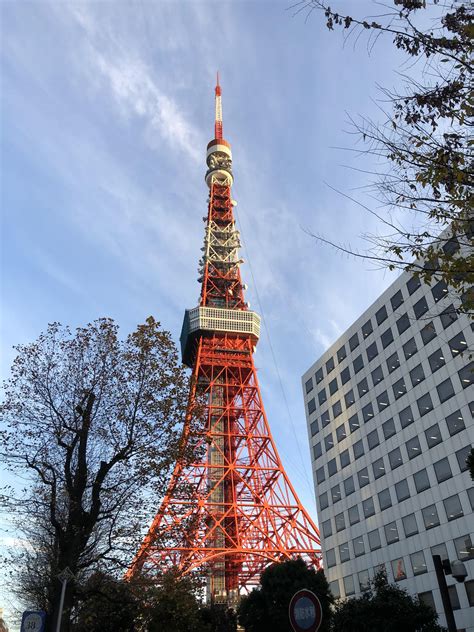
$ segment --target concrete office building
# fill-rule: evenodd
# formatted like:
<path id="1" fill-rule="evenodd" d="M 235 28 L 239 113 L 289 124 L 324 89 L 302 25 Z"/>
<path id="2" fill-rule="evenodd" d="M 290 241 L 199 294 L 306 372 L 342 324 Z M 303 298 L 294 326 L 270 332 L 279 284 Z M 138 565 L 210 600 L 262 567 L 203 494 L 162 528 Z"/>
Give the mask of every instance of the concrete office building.
<path id="1" fill-rule="evenodd" d="M 461 559 L 466 565 L 468 576 L 464 584 L 456 583 L 452 576 L 447 578 L 458 630 L 474 632 L 474 488 L 465 461 L 474 441 L 474 328 L 468 317 L 453 310 L 453 298 L 442 281 L 426 286 L 405 271 L 356 322 L 311 367 L 302 378 L 305 401 L 325 570 L 334 595 L 344 597 L 360 595 L 378 567 L 385 566 L 389 579 L 432 605 L 440 615 L 440 624 L 446 625 L 431 555 L 440 554 L 443 559 Z"/>

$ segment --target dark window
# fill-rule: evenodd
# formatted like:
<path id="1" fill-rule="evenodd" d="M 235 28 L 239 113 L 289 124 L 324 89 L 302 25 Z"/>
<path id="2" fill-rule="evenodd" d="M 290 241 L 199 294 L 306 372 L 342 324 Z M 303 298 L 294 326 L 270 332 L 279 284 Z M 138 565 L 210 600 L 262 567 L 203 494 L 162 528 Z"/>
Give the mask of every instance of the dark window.
<path id="1" fill-rule="evenodd" d="M 332 410 L 334 418 L 334 419 L 338 417 L 342 412 L 342 405 L 340 400 L 339 400 L 335 402 L 336 403 L 332 406 Z"/>
<path id="2" fill-rule="evenodd" d="M 307 402 L 308 413 L 311 414 L 316 410 L 316 404 L 314 398 L 313 398 Z"/>
<path id="3" fill-rule="evenodd" d="M 418 436 L 416 436 L 409 440 L 405 444 L 406 448 L 409 459 L 412 459 L 420 455 L 421 455 L 421 445 Z"/>
<path id="4" fill-rule="evenodd" d="M 413 477 L 415 485 L 416 491 L 419 493 L 425 490 L 430 488 L 430 483 L 427 470 L 424 468 L 414 474 Z"/>
<path id="5" fill-rule="evenodd" d="M 370 590 L 370 582 L 369 571 L 367 570 L 363 570 L 359 572 L 358 573 L 358 578 L 360 589 L 361 592 L 365 592 L 369 590 Z"/>
<path id="6" fill-rule="evenodd" d="M 435 555 L 439 555 L 441 558 L 441 560 L 445 560 L 449 559 L 448 553 L 447 551 L 446 544 L 444 543 L 440 543 L 442 544 L 435 545 L 431 547 L 430 546 L 431 556 Z"/>
<path id="7" fill-rule="evenodd" d="M 442 442 L 442 438 L 440 429 L 438 424 L 436 423 L 426 430 L 425 431 L 425 436 L 427 443 L 428 447 L 431 448 L 437 445 Z"/>
<path id="8" fill-rule="evenodd" d="M 372 449 L 379 445 L 380 441 L 379 440 L 378 431 L 376 430 L 371 431 L 373 432 L 368 433 L 367 438 L 367 442 L 370 450 L 371 449 Z"/>
<path id="9" fill-rule="evenodd" d="M 369 362 L 374 359 L 378 355 L 378 351 L 376 341 L 375 341 L 366 349 L 367 357 Z"/>
<path id="10" fill-rule="evenodd" d="M 378 396 L 377 397 L 377 403 L 379 412 L 380 412 L 390 405 L 389 404 L 389 398 L 386 390 Z"/>
<path id="11" fill-rule="evenodd" d="M 447 418 L 446 416 L 446 421 L 448 429 L 450 436 L 452 436 L 456 434 L 465 428 L 464 420 L 459 409 L 451 414 Z"/>
<path id="12" fill-rule="evenodd" d="M 443 500 L 445 510 L 448 521 L 451 521 L 463 516 L 463 512 L 460 500 L 459 499 L 459 495 L 455 494 Z"/>
<path id="13" fill-rule="evenodd" d="M 460 248 L 460 246 L 458 240 L 456 236 L 452 236 L 442 247 L 444 252 L 448 255 L 454 255 Z"/>
<path id="14" fill-rule="evenodd" d="M 453 304 L 451 304 L 440 314 L 440 318 L 442 325 L 444 329 L 448 328 L 452 323 L 456 321 L 458 317 Z"/>
<path id="15" fill-rule="evenodd" d="M 344 513 L 341 512 L 341 513 L 335 515 L 335 524 L 336 532 L 339 532 L 345 529 L 345 526 Z"/>
<path id="16" fill-rule="evenodd" d="M 339 547 L 339 551 L 340 559 L 341 563 L 342 563 L 349 560 L 350 559 L 349 546 L 347 542 L 342 544 Z"/>
<path id="17" fill-rule="evenodd" d="M 315 459 L 319 458 L 322 454 L 322 448 L 321 443 L 318 443 L 313 446 L 313 455 L 314 459 Z"/>
<path id="18" fill-rule="evenodd" d="M 310 428 L 311 432 L 311 436 L 314 436 L 319 431 L 317 419 L 311 423 Z"/>
<path id="19" fill-rule="evenodd" d="M 341 468 L 343 468 L 347 467 L 350 463 L 350 456 L 348 448 L 340 453 L 340 458 Z"/>
<path id="20" fill-rule="evenodd" d="M 415 316 L 418 319 L 422 317 L 428 310 L 428 305 L 425 297 L 422 297 L 418 302 L 414 304 L 413 308 Z"/>
<path id="21" fill-rule="evenodd" d="M 380 458 L 373 462 L 372 467 L 374 475 L 374 478 L 377 479 L 385 475 L 385 467 L 384 463 L 383 458 Z"/>
<path id="22" fill-rule="evenodd" d="M 349 381 L 350 377 L 350 369 L 351 368 L 347 367 L 346 368 L 342 370 L 340 375 L 341 381 L 341 382 L 343 385 Z"/>
<path id="23" fill-rule="evenodd" d="M 411 295 L 421 286 L 421 282 L 419 278 L 417 277 L 411 277 L 407 283 L 406 285 L 409 293 Z"/>
<path id="24" fill-rule="evenodd" d="M 441 349 L 438 349 L 428 357 L 429 364 L 433 373 L 437 371 L 440 368 L 446 364 L 445 360 L 444 355 Z"/>
<path id="25" fill-rule="evenodd" d="M 339 442 L 346 438 L 347 434 L 345 429 L 345 425 L 343 424 L 336 428 L 336 433 L 337 441 Z"/>
<path id="26" fill-rule="evenodd" d="M 384 332 L 382 333 L 381 338 L 382 345 L 385 350 L 394 340 L 393 334 L 391 328 L 389 328 Z"/>
<path id="27" fill-rule="evenodd" d="M 433 464 L 438 483 L 440 483 L 452 477 L 452 472 L 450 466 L 449 461 L 447 457 L 446 457 Z"/>
<path id="28" fill-rule="evenodd" d="M 335 549 L 333 548 L 326 551 L 326 559 L 327 567 L 330 568 L 335 566 L 336 564 L 336 560 Z"/>
<path id="29" fill-rule="evenodd" d="M 454 357 L 461 353 L 467 349 L 467 343 L 464 336 L 462 332 L 452 338 L 448 343 L 453 357 Z"/>
<path id="30" fill-rule="evenodd" d="M 414 512 L 402 518 L 402 522 L 404 531 L 406 537 L 409 537 L 418 533 L 418 528 Z"/>
<path id="31" fill-rule="evenodd" d="M 327 492 L 325 492 L 321 494 L 320 493 L 319 498 L 320 506 L 321 510 L 322 510 L 326 509 L 329 505 L 328 496 Z"/>
<path id="32" fill-rule="evenodd" d="M 375 507 L 374 502 L 372 497 L 369 497 L 369 498 L 363 501 L 362 504 L 364 516 L 366 518 L 370 517 L 375 514 Z"/>
<path id="33" fill-rule="evenodd" d="M 465 583 L 464 584 L 464 585 L 469 605 L 472 607 L 474 606 L 474 579 L 463 582 Z"/>
<path id="34" fill-rule="evenodd" d="M 360 427 L 360 423 L 358 418 L 358 414 L 357 413 L 355 414 L 349 418 L 349 428 L 351 433 L 353 432 Z"/>
<path id="35" fill-rule="evenodd" d="M 445 402 L 455 394 L 453 385 L 451 380 L 452 379 L 448 378 L 436 386 L 437 392 L 441 403 Z"/>
<path id="36" fill-rule="evenodd" d="M 407 313 L 404 313 L 398 320 L 397 318 L 396 324 L 398 332 L 400 335 L 407 330 L 410 326 L 410 320 Z"/>
<path id="37" fill-rule="evenodd" d="M 462 448 L 455 453 L 458 463 L 461 472 L 466 471 L 468 468 L 466 461 L 471 451 L 471 445 L 467 445 Z"/>
<path id="38" fill-rule="evenodd" d="M 322 528 L 323 536 L 325 537 L 329 537 L 332 533 L 332 526 L 330 518 L 329 520 L 324 521 L 322 524 Z"/>
<path id="39" fill-rule="evenodd" d="M 349 521 L 350 525 L 353 525 L 359 522 L 360 522 L 358 507 L 356 504 L 348 509 L 348 513 Z"/>
<path id="40" fill-rule="evenodd" d="M 470 488 L 467 491 L 468 496 L 471 507 L 471 508 L 474 512 L 474 487 Z"/>
<path id="41" fill-rule="evenodd" d="M 352 575 L 348 575 L 343 578 L 344 588 L 344 590 L 346 597 L 355 594 L 355 586 L 354 579 Z"/>
<path id="42" fill-rule="evenodd" d="M 326 365 L 326 373 L 328 374 L 333 370 L 335 365 L 333 356 L 326 362 L 325 367 Z"/>
<path id="43" fill-rule="evenodd" d="M 331 494 L 332 502 L 335 503 L 341 500 L 341 494 L 340 487 L 339 485 L 335 485 L 335 486 L 331 488 Z"/>
<path id="44" fill-rule="evenodd" d="M 397 526 L 395 521 L 393 521 L 385 526 L 384 528 L 387 544 L 390 544 L 399 541 L 399 536 Z"/>
<path id="45" fill-rule="evenodd" d="M 349 346 L 351 351 L 358 347 L 359 343 L 358 335 L 356 332 L 349 340 Z"/>
<path id="46" fill-rule="evenodd" d="M 361 397 L 367 393 L 369 389 L 368 390 L 368 385 L 367 380 L 365 377 L 362 381 L 357 384 L 357 386 L 359 397 Z"/>
<path id="47" fill-rule="evenodd" d="M 362 327 L 362 331 L 363 337 L 364 339 L 368 337 L 373 331 L 371 320 L 368 320 Z"/>
<path id="48" fill-rule="evenodd" d="M 364 422 L 368 422 L 374 415 L 373 410 L 372 403 L 368 404 L 362 408 L 362 414 Z"/>
<path id="49" fill-rule="evenodd" d="M 433 322 L 429 322 L 422 328 L 420 332 L 424 345 L 426 345 L 432 340 L 436 337 L 436 330 L 435 326 Z"/>
<path id="50" fill-rule="evenodd" d="M 327 400 L 325 389 L 322 389 L 318 394 L 318 400 L 320 405 L 321 405 L 326 402 L 326 398 Z"/>
<path id="51" fill-rule="evenodd" d="M 335 393 L 338 389 L 338 387 L 337 378 L 334 378 L 329 384 L 329 391 L 331 395 Z"/>
<path id="52" fill-rule="evenodd" d="M 413 423 L 414 419 L 411 408 L 412 407 L 408 406 L 399 413 L 400 423 L 401 421 L 401 427 L 404 428 Z"/>
<path id="53" fill-rule="evenodd" d="M 406 386 L 403 378 L 401 378 L 396 382 L 394 383 L 392 387 L 395 399 L 399 399 L 401 397 L 407 392 Z"/>
<path id="54" fill-rule="evenodd" d="M 380 506 L 381 511 L 382 511 L 392 506 L 392 502 L 390 492 L 388 488 L 387 488 L 378 493 L 379 504 Z"/>
<path id="55" fill-rule="evenodd" d="M 357 538 L 353 539 L 353 545 L 354 553 L 355 557 L 357 557 L 365 554 L 365 548 L 363 539 L 362 535 Z"/>
<path id="56" fill-rule="evenodd" d="M 362 439 L 354 443 L 353 447 L 354 457 L 356 459 L 360 458 L 364 453 L 364 448 Z"/>
<path id="57" fill-rule="evenodd" d="M 457 589 L 455 585 L 450 585 L 452 586 L 448 586 L 449 599 L 450 599 L 451 606 L 453 610 L 458 610 L 460 609 L 460 605 L 459 598 L 457 593 Z"/>
<path id="58" fill-rule="evenodd" d="M 443 280 L 440 280 L 439 282 L 434 285 L 431 289 L 431 291 L 433 298 L 436 303 L 447 295 L 448 291 L 448 288 L 446 284 Z"/>
<path id="59" fill-rule="evenodd" d="M 396 483 L 395 486 L 395 490 L 398 502 L 401 502 L 410 497 L 410 493 L 408 483 L 406 479 L 402 479 L 402 480 Z"/>
<path id="60" fill-rule="evenodd" d="M 387 311 L 385 306 L 383 306 L 376 312 L 375 317 L 378 325 L 385 321 L 388 316 Z"/>
<path id="61" fill-rule="evenodd" d="M 405 354 L 405 359 L 407 360 L 411 357 L 416 353 L 417 353 L 417 349 L 416 342 L 414 338 L 412 338 L 406 342 L 403 346 L 404 356 Z"/>
<path id="62" fill-rule="evenodd" d="M 403 297 L 402 292 L 400 289 L 397 293 L 392 296 L 390 300 L 392 308 L 395 311 L 403 302 Z"/>
<path id="63" fill-rule="evenodd" d="M 418 551 L 411 554 L 410 557 L 413 573 L 415 576 L 423 574 L 427 572 L 427 568 L 425 558 L 423 551 Z"/>
<path id="64" fill-rule="evenodd" d="M 355 487 L 354 480 L 352 476 L 349 476 L 348 478 L 343 481 L 345 495 L 348 496 L 354 492 L 355 491 Z"/>
<path id="65" fill-rule="evenodd" d="M 439 525 L 440 524 L 439 519 L 438 512 L 437 512 L 435 504 L 432 504 L 423 509 L 422 510 L 422 515 L 424 523 L 425 529 L 429 529 Z"/>
<path id="66" fill-rule="evenodd" d="M 464 389 L 474 383 L 474 362 L 470 362 L 467 366 L 463 367 L 458 373 L 461 384 Z"/>
<path id="67" fill-rule="evenodd" d="M 341 596 L 340 588 L 340 584 L 338 579 L 329 582 L 329 585 L 330 591 L 334 598 L 337 599 Z"/>
<path id="68" fill-rule="evenodd" d="M 315 374 L 316 384 L 319 384 L 323 379 L 323 372 L 322 368 L 319 368 L 316 372 Z"/>
<path id="69" fill-rule="evenodd" d="M 470 535 L 466 535 L 459 538 L 454 539 L 454 543 L 457 554 L 457 558 L 461 560 L 474 559 L 474 547 L 473 547 Z"/>
<path id="70" fill-rule="evenodd" d="M 359 485 L 360 489 L 361 488 L 368 484 L 369 484 L 370 481 L 367 467 L 365 467 L 357 473 Z"/>
<path id="71" fill-rule="evenodd" d="M 364 366 L 363 359 L 362 355 L 361 354 L 355 358 L 353 362 L 354 374 L 358 373 L 363 367 Z"/>
<path id="72" fill-rule="evenodd" d="M 383 370 L 381 366 L 378 366 L 377 368 L 373 370 L 371 374 L 373 385 L 375 386 L 384 379 Z"/>
<path id="73" fill-rule="evenodd" d="M 395 422 L 394 422 L 393 418 L 391 418 L 382 424 L 382 428 L 385 440 L 396 434 Z"/>
<path id="74" fill-rule="evenodd" d="M 325 479 L 325 474 L 324 465 L 316 470 L 316 479 L 317 483 L 322 483 Z"/>
<path id="75" fill-rule="evenodd" d="M 337 352 L 337 358 L 339 363 L 343 361 L 346 357 L 347 356 L 345 346 L 343 345 Z"/>
<path id="76" fill-rule="evenodd" d="M 389 373 L 391 373 L 399 367 L 400 365 L 399 357 L 397 352 L 395 352 L 388 358 L 386 362 L 388 369 Z"/>
<path id="77" fill-rule="evenodd" d="M 381 548 L 381 541 L 379 531 L 380 530 L 376 529 L 375 530 L 368 532 L 368 538 L 370 550 L 373 551 L 378 549 Z"/>
<path id="78" fill-rule="evenodd" d="M 334 475 L 337 471 L 337 467 L 336 458 L 332 458 L 334 459 L 329 460 L 327 465 L 328 469 L 328 475 L 329 477 Z"/>
<path id="79" fill-rule="evenodd" d="M 347 409 L 355 403 L 355 398 L 353 390 L 352 389 L 347 393 L 346 393 L 344 397 L 345 399 L 345 403 Z"/>
<path id="80" fill-rule="evenodd" d="M 418 597 L 421 603 L 430 607 L 432 610 L 436 612 L 436 606 L 432 591 L 426 591 L 424 592 L 418 593 Z"/>
<path id="81" fill-rule="evenodd" d="M 330 416 L 329 411 L 326 411 L 322 414 L 321 419 L 321 424 L 322 428 L 326 427 L 330 422 Z"/>
<path id="82" fill-rule="evenodd" d="M 403 462 L 400 449 L 399 447 L 395 448 L 395 449 L 388 453 L 389 462 L 392 470 L 393 470 L 400 466 Z"/>
<path id="83" fill-rule="evenodd" d="M 421 364 L 419 364 L 410 371 L 410 379 L 413 387 L 414 387 L 425 379 L 425 376 L 423 368 Z"/>
<path id="84" fill-rule="evenodd" d="M 330 450 L 334 445 L 334 441 L 333 438 L 332 433 L 330 433 L 324 438 L 325 448 L 326 451 Z"/>
<path id="85" fill-rule="evenodd" d="M 313 388 L 313 381 L 311 377 L 310 379 L 306 381 L 305 385 L 306 393 L 308 394 Z"/>
<path id="86" fill-rule="evenodd" d="M 417 406 L 421 417 L 433 410 L 433 406 L 430 394 L 428 392 L 417 400 Z"/>

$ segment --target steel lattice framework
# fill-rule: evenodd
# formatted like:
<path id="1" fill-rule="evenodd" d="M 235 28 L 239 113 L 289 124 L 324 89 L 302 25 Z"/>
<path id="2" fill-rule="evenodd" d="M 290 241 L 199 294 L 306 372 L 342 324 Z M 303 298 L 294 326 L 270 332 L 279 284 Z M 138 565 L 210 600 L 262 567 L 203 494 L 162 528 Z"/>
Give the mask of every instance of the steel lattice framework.
<path id="1" fill-rule="evenodd" d="M 189 465 L 177 461 L 165 498 L 129 570 L 129 576 L 139 571 L 176 566 L 184 573 L 198 571 L 207 577 L 208 597 L 218 601 L 236 601 L 241 590 L 257 583 L 261 573 L 269 563 L 300 556 L 320 567 L 320 545 L 318 529 L 301 504 L 281 463 L 265 414 L 252 355 L 260 333 L 260 318 L 248 309 L 240 274 L 239 235 L 235 225 L 231 187 L 233 181 L 230 145 L 222 138 L 221 88 L 218 80 L 216 88 L 215 139 L 208 144 L 206 181 L 210 191 L 203 252 L 200 267 L 201 294 L 199 307 L 186 311 L 181 338 L 183 361 L 193 369 L 193 383 L 189 406 L 191 412 L 197 397 L 204 402 L 205 420 L 197 435 L 199 459 Z M 183 433 L 185 440 L 190 434 L 188 422 Z"/>

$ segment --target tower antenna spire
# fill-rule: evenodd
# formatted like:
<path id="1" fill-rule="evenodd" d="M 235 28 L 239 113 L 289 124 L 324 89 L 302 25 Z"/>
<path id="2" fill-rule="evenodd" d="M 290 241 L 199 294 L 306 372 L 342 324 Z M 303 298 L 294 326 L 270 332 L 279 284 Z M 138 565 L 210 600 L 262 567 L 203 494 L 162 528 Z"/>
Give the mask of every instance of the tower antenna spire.
<path id="1" fill-rule="evenodd" d="M 222 139 L 223 137 L 222 107 L 221 94 L 221 87 L 219 81 L 219 73 L 217 70 L 217 78 L 215 90 L 215 139 Z"/>

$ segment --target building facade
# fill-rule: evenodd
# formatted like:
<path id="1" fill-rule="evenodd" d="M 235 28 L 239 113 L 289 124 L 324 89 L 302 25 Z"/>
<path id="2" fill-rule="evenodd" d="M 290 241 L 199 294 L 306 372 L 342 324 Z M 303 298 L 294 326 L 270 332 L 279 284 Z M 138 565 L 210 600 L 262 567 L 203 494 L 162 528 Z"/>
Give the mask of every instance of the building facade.
<path id="1" fill-rule="evenodd" d="M 440 615 L 440 624 L 445 624 L 432 556 L 437 553 L 444 559 L 461 559 L 466 565 L 468 576 L 463 586 L 448 575 L 447 579 L 458 630 L 474 631 L 474 488 L 465 460 L 474 442 L 474 326 L 467 315 L 456 313 L 450 293 L 443 282 L 432 283 L 431 288 L 405 271 L 379 298 L 311 367 L 302 378 L 325 570 L 333 595 L 343 597 L 360 596 L 378 568 L 385 567 L 389 579 L 432 605 Z"/>

